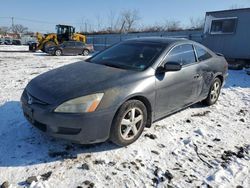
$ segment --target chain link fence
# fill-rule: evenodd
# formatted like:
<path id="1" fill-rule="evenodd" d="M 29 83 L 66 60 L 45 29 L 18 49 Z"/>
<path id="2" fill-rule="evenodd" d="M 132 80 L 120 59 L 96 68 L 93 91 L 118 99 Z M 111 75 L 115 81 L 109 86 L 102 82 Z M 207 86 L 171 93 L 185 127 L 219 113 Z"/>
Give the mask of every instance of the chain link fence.
<path id="1" fill-rule="evenodd" d="M 113 34 L 93 35 L 88 35 L 87 38 L 87 43 L 89 44 L 93 44 L 94 48 L 96 51 L 100 51 L 114 44 L 128 39 L 146 37 L 170 37 L 181 38 L 185 38 L 196 41 L 197 42 L 202 42 L 203 32 L 201 31 L 181 31 L 177 32 L 157 32 L 143 33 L 139 33 L 119 34 Z"/>

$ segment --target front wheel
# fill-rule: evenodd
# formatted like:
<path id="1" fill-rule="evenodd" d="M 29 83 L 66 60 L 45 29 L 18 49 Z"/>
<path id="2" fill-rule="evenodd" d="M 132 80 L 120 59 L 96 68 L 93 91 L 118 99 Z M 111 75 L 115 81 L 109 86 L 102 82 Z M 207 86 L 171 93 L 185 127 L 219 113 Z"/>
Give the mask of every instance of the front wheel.
<path id="1" fill-rule="evenodd" d="M 210 88 L 210 89 L 209 93 L 207 97 L 203 102 L 205 104 L 209 106 L 215 104 L 217 101 L 219 97 L 222 83 L 221 84 L 221 80 L 219 78 L 215 78 Z"/>
<path id="2" fill-rule="evenodd" d="M 52 41 L 47 41 L 43 46 L 42 50 L 43 52 L 47 52 L 47 48 L 51 47 L 52 46 L 56 46 L 56 43 Z"/>
<path id="3" fill-rule="evenodd" d="M 145 106 L 141 101 L 135 100 L 132 100 L 125 102 L 120 108 L 117 113 L 112 124 L 110 137 L 111 141 L 117 145 L 122 146 L 126 146 L 134 142 L 139 138 L 143 131 L 147 121 L 147 111 Z"/>
<path id="4" fill-rule="evenodd" d="M 57 56 L 61 56 L 62 55 L 62 51 L 58 49 L 58 50 L 55 51 L 54 55 Z"/>

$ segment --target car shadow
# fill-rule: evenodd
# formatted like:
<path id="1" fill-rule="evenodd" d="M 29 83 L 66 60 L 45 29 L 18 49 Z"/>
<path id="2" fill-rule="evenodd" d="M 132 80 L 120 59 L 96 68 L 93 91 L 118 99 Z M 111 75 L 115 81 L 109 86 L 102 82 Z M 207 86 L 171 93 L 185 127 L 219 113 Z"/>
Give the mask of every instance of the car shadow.
<path id="1" fill-rule="evenodd" d="M 199 109 L 207 108 L 207 105 L 206 105 L 201 102 L 197 102 L 199 103 L 196 103 L 190 106 L 190 108 L 194 108 Z"/>
<path id="2" fill-rule="evenodd" d="M 44 52 L 34 52 L 33 55 L 36 56 L 51 56 L 51 55 Z"/>
<path id="3" fill-rule="evenodd" d="M 59 139 L 55 139 L 42 133 L 38 130 L 30 125 L 23 116 L 21 107 L 20 102 L 16 101 L 10 101 L 0 106 L 0 167 L 11 167 L 32 165 L 36 164 L 54 162 L 52 161 L 62 160 L 66 158 L 75 158 L 79 154 L 86 154 L 112 150 L 120 148 L 110 142 L 100 143 L 102 144 L 85 145 L 73 144 L 67 141 L 64 141 Z"/>
<path id="4" fill-rule="evenodd" d="M 32 55 L 36 56 L 40 56 L 47 57 L 45 56 L 57 58 L 70 57 L 84 57 L 89 58 L 91 54 L 88 56 L 84 56 L 80 54 L 78 55 L 65 55 L 57 56 L 42 52 L 36 52 Z"/>

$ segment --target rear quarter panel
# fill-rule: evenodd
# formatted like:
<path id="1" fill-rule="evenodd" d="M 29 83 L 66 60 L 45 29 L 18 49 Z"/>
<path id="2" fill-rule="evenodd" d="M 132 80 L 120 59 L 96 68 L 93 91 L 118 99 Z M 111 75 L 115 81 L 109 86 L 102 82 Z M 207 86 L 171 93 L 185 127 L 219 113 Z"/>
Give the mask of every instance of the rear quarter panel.
<path id="1" fill-rule="evenodd" d="M 202 62 L 200 62 L 200 68 L 202 73 L 203 83 L 202 93 L 201 97 L 202 99 L 207 97 L 209 91 L 212 83 L 215 78 L 219 76 L 219 77 L 223 78 L 222 80 L 223 84 L 225 80 L 223 79 L 227 76 L 225 76 L 227 73 L 227 63 L 224 57 L 223 56 L 219 56 L 215 55 L 213 57 L 206 61 Z"/>

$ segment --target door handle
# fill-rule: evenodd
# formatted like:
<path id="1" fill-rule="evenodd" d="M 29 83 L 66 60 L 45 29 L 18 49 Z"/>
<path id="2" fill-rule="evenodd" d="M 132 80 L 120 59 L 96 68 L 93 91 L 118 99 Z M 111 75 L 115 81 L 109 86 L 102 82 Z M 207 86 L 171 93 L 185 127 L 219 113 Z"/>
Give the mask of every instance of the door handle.
<path id="1" fill-rule="evenodd" d="M 193 76 L 195 77 L 193 78 L 198 79 L 201 75 L 200 74 L 197 74 Z"/>

